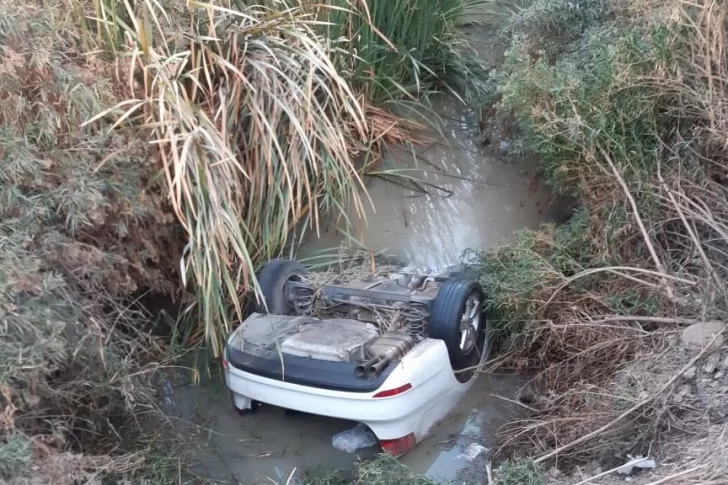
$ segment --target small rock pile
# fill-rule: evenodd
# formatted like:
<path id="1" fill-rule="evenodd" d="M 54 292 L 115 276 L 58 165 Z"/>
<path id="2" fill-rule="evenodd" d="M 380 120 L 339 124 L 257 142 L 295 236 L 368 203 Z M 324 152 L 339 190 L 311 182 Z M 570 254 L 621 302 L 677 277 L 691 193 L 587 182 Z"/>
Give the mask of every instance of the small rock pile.
<path id="1" fill-rule="evenodd" d="M 726 329 L 723 322 L 714 321 L 694 324 L 683 330 L 681 338 L 683 347 L 689 350 L 698 351 L 702 349 L 713 341 L 706 356 L 682 374 L 682 382 L 672 397 L 672 402 L 679 405 L 690 413 L 705 412 L 711 424 L 716 424 L 728 421 L 728 349 L 724 348 L 725 339 L 722 333 Z"/>

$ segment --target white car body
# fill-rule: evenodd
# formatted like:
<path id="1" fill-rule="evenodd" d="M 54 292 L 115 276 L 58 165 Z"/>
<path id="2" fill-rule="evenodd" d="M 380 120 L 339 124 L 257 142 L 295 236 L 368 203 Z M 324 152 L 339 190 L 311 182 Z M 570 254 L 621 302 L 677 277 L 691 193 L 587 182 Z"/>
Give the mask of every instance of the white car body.
<path id="1" fill-rule="evenodd" d="M 347 286 L 325 285 L 320 296 L 324 311 L 320 318 L 310 316 L 313 290 L 300 277 L 304 271 L 299 263 L 275 259 L 261 277 L 273 311 L 253 313 L 229 336 L 223 362 L 227 387 L 231 392 L 234 406 L 239 412 L 254 411 L 260 403 L 302 412 L 364 423 L 376 435 L 384 451 L 398 456 L 407 452 L 425 437 L 432 427 L 449 413 L 473 384 L 478 374 L 473 370 L 487 354 L 487 342 L 482 315 L 482 288 L 472 280 L 402 274 Z"/>
<path id="2" fill-rule="evenodd" d="M 420 442 L 434 425 L 446 416 L 473 384 L 475 377 L 464 383 L 458 381 L 451 367 L 446 347 L 443 341 L 429 338 L 417 344 L 398 364 L 377 391 L 365 393 L 334 391 L 289 383 L 252 374 L 228 365 L 225 372 L 226 382 L 238 409 L 248 409 L 254 401 L 307 413 L 360 422 L 368 426 L 381 441 L 397 440 L 413 434 L 415 443 Z M 408 384 L 412 387 L 401 393 L 386 397 L 374 397 L 379 393 L 391 390 L 400 389 Z"/>

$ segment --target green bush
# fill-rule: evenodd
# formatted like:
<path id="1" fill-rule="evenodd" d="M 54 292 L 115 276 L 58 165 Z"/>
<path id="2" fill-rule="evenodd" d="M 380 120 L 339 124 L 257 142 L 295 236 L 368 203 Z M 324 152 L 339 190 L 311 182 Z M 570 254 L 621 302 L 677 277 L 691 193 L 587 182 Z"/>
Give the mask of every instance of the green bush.
<path id="1" fill-rule="evenodd" d="M 428 0 L 413 2 L 406 0 L 368 0 L 364 2 L 348 0 L 331 0 L 323 3 L 340 8 L 336 10 L 318 10 L 331 25 L 326 26 L 326 36 L 334 42 L 338 39 L 345 39 L 341 46 L 346 55 L 335 55 L 340 72 L 351 77 L 354 87 L 376 103 L 386 103 L 403 98 L 411 99 L 438 90 L 477 87 L 478 79 L 473 78 L 484 74 L 462 36 L 456 29 L 456 23 L 469 0 Z"/>
<path id="2" fill-rule="evenodd" d="M 542 55 L 551 63 L 564 54 L 567 50 L 579 49 L 578 45 L 589 32 L 603 28 L 611 19 L 613 15 L 613 0 L 525 0 L 517 10 L 517 14 L 509 19 L 504 30 L 505 34 L 519 37 L 524 40 L 528 51 Z"/>
<path id="3" fill-rule="evenodd" d="M 567 1 L 529 2 L 508 24 L 509 43 L 504 62 L 494 73 L 501 117 L 512 117 L 529 150 L 538 157 L 542 175 L 555 191 L 572 195 L 580 209 L 566 225 L 519 233 L 501 248 L 479 255 L 483 280 L 489 291 L 496 340 L 506 352 L 493 362 L 508 368 L 540 369 L 534 381 L 533 418 L 514 424 L 503 433 L 508 446 L 522 452 L 532 446 L 539 455 L 597 430 L 594 441 L 559 453 L 559 463 L 603 457 L 613 452 L 614 444 L 631 443 L 633 452 L 644 452 L 645 441 L 670 428 L 668 405 L 658 413 L 639 411 L 605 433 L 599 427 L 614 420 L 622 410 L 613 400 L 625 387 L 614 379 L 623 367 L 637 368 L 642 363 L 633 361 L 662 349 L 664 331 L 680 331 L 679 323 L 725 318 L 728 307 L 726 276 L 728 192 L 725 182 L 728 72 L 723 46 L 728 43 L 725 27 L 728 12 L 724 1 L 673 2 L 611 1 Z M 520 476 L 511 483 L 527 483 L 527 476 Z"/>
<path id="4" fill-rule="evenodd" d="M 22 435 L 15 433 L 5 437 L 4 442 L 0 443 L 0 477 L 8 479 L 25 475 L 30 466 L 32 454 L 30 442 Z"/>
<path id="5" fill-rule="evenodd" d="M 541 466 L 528 459 L 510 459 L 503 462 L 496 471 L 496 480 L 495 485 L 543 485 L 545 482 L 545 477 Z"/>
<path id="6" fill-rule="evenodd" d="M 533 303 L 543 288 L 558 284 L 566 276 L 570 276 L 592 266 L 592 249 L 586 237 L 589 226 L 589 213 L 582 208 L 564 225 L 542 231 L 523 230 L 516 233 L 506 244 L 491 251 L 485 251 L 473 254 L 476 263 L 472 266 L 481 276 L 481 281 L 488 297 L 486 308 L 490 316 L 492 342 L 496 349 L 504 350 L 511 345 L 514 338 L 521 335 L 533 317 Z"/>
<path id="7" fill-rule="evenodd" d="M 0 157 L 4 160 L 0 178 L 0 408 L 14 410 L 0 432 L 0 468 L 17 467 L 27 458 L 52 459 L 53 453 L 69 453 L 69 463 L 84 463 L 81 470 L 107 467 L 113 471 L 104 454 L 113 452 L 118 455 L 141 431 L 134 417 L 152 402 L 153 391 L 149 378 L 161 353 L 153 340 L 145 333 L 146 315 L 128 306 L 139 291 L 170 293 L 176 288 L 176 269 L 181 252 L 176 225 L 160 188 L 145 140 L 127 131 L 110 132 L 110 119 L 82 128 L 82 123 L 117 102 L 126 87 L 108 75 L 114 69 L 100 53 L 88 54 L 77 30 L 76 17 L 66 15 L 66 2 L 44 2 L 42 7 L 6 1 L 0 8 L 0 48 L 2 59 L 0 82 Z M 40 442 L 49 444 L 41 454 L 34 449 Z M 44 467 L 33 462 L 36 472 Z"/>
<path id="8" fill-rule="evenodd" d="M 305 485 L 436 485 L 435 481 L 425 477 L 416 475 L 407 467 L 401 464 L 396 458 L 386 454 L 380 454 L 376 459 L 356 462 L 353 470 L 350 474 L 338 472 L 321 475 L 309 474 L 305 480 Z"/>
<path id="9" fill-rule="evenodd" d="M 594 157 L 601 157 L 602 150 L 610 154 L 628 182 L 643 183 L 655 172 L 655 153 L 666 128 L 661 121 L 661 102 L 664 96 L 660 89 L 634 81 L 674 63 L 669 45 L 675 37 L 666 26 L 645 27 L 616 24 L 602 14 L 605 2 L 587 2 L 577 10 L 583 13 L 592 12 L 586 26 L 558 37 L 569 44 L 553 58 L 533 50 L 533 44 L 542 45 L 552 33 L 531 27 L 530 20 L 535 14 L 532 10 L 543 2 L 538 2 L 516 17 L 512 24 L 512 38 L 503 66 L 496 72 L 501 98 L 501 109 L 513 114 L 526 139 L 528 146 L 541 158 L 541 167 L 546 179 L 557 192 L 566 192 L 578 197 L 589 192 L 600 173 Z M 556 8 L 540 21 L 550 26 L 550 18 L 558 24 L 566 17 Z M 554 26 L 554 35 L 561 30 Z"/>

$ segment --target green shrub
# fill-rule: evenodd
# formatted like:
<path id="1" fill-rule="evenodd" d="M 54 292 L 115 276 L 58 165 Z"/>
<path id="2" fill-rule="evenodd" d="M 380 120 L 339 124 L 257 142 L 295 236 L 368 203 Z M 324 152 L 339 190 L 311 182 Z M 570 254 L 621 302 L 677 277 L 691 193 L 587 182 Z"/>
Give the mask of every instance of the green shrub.
<path id="1" fill-rule="evenodd" d="M 601 169 L 593 158 L 602 156 L 601 150 L 609 153 L 628 183 L 644 183 L 655 171 L 655 153 L 666 130 L 673 129 L 661 121 L 665 90 L 636 80 L 672 66 L 675 61 L 673 50 L 678 47 L 674 29 L 661 25 L 647 27 L 611 20 L 611 1 L 587 1 L 577 2 L 535 2 L 515 16 L 510 25 L 511 41 L 503 64 L 494 75 L 498 82 L 502 110 L 512 113 L 530 148 L 540 157 L 542 173 L 557 192 L 566 192 L 578 197 L 588 192 L 585 181 L 593 187 Z M 552 56 L 533 46 L 547 46 L 553 36 L 564 43 Z M 561 24 L 575 21 L 569 12 L 582 17 L 570 30 Z M 606 178 L 611 179 L 613 174 L 607 173 Z"/>
<path id="2" fill-rule="evenodd" d="M 635 450 L 670 427 L 668 406 L 653 414 L 642 408 L 623 422 L 613 421 L 625 407 L 613 400 L 625 387 L 614 380 L 621 368 L 641 365 L 633 360 L 662 349 L 664 331 L 679 331 L 679 323 L 725 318 L 728 307 L 725 260 L 728 246 L 725 215 L 728 211 L 728 191 L 725 185 L 728 75 L 728 62 L 723 54 L 728 38 L 725 28 L 728 12 L 725 1 L 651 2 L 619 1 L 530 2 L 509 22 L 509 44 L 503 65 L 495 71 L 501 116 L 512 116 L 528 148 L 539 158 L 541 173 L 556 191 L 570 194 L 581 208 L 570 222 L 560 227 L 521 232 L 503 246 L 480 256 L 480 268 L 489 293 L 497 340 L 506 352 L 493 362 L 508 368 L 538 369 L 533 407 L 538 410 L 532 418 L 515 424 L 503 433 L 510 448 L 532 447 L 551 458 L 550 451 L 594 431 L 599 431 L 586 446 L 560 451 L 558 461 L 589 460 L 612 453 L 616 444 L 631 443 Z M 605 423 L 611 423 L 608 433 L 598 429 Z"/>
<path id="3" fill-rule="evenodd" d="M 396 458 L 386 454 L 380 454 L 376 459 L 357 462 L 351 474 L 336 472 L 316 476 L 309 474 L 305 480 L 305 485 L 436 485 L 436 482 L 428 478 L 414 474 L 409 468 L 401 464 Z"/>
<path id="4" fill-rule="evenodd" d="M 528 459 L 518 459 L 512 460 L 510 459 L 503 462 L 496 471 L 496 485 L 541 485 L 545 483 L 544 473 L 541 466 Z"/>
<path id="5" fill-rule="evenodd" d="M 0 476 L 9 479 L 13 477 L 17 477 L 24 476 L 28 470 L 31 462 L 31 446 L 29 441 L 22 435 L 15 433 L 5 437 L 4 442 L 0 443 Z"/>
<path id="6" fill-rule="evenodd" d="M 364 2 L 348 0 L 330 0 L 324 4 L 335 6 L 337 10 L 318 10 L 330 24 L 326 29 L 326 37 L 333 41 L 344 39 L 341 48 L 347 55 L 335 55 L 337 67 L 345 75 L 349 75 L 355 88 L 376 103 L 386 103 L 403 98 L 411 99 L 438 90 L 460 88 L 475 88 L 478 84 L 476 77 L 484 74 L 462 36 L 456 29 L 456 24 L 468 0 L 428 0 L 413 2 L 406 0 L 368 0 Z"/>
<path id="7" fill-rule="evenodd" d="M 66 2 L 39 5 L 5 2 L 0 8 L 0 70 L 0 156 L 3 160 L 0 182 L 0 408 L 14 410 L 0 432 L 0 459 L 5 463 L 17 456 L 50 461 L 63 454 L 82 470 L 117 469 L 110 463 L 140 434 L 140 424 L 134 418 L 152 402 L 153 390 L 149 379 L 161 354 L 157 345 L 144 331 L 146 316 L 129 305 L 138 291 L 172 292 L 176 287 L 176 269 L 181 251 L 176 224 L 159 185 L 145 140 L 125 130 L 111 132 L 108 118 L 85 128 L 82 123 L 117 102 L 126 87 L 108 75 L 114 70 L 100 53 L 87 53 L 74 17 L 68 15 Z M 33 462 L 33 474 L 45 467 Z"/>
<path id="8" fill-rule="evenodd" d="M 492 335 L 492 342 L 496 349 L 506 349 L 511 345 L 514 338 L 522 334 L 533 315 L 533 302 L 544 288 L 558 284 L 566 276 L 570 276 L 590 267 L 592 255 L 590 244 L 586 237 L 589 222 L 587 210 L 581 209 L 564 225 L 542 231 L 523 230 L 516 233 L 508 243 L 491 251 L 485 251 L 473 254 L 476 263 L 472 266 L 481 276 L 481 281 L 488 297 L 485 309 L 489 312 Z"/>

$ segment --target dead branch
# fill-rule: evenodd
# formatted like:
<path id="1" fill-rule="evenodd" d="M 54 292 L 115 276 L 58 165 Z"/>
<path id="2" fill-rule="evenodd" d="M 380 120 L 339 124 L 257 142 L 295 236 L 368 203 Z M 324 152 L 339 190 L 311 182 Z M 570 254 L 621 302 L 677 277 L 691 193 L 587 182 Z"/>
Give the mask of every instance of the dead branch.
<path id="1" fill-rule="evenodd" d="M 638 206 L 627 185 L 608 153 L 604 149 L 600 147 L 600 151 L 612 170 L 613 174 L 617 179 L 623 190 L 632 208 L 636 220 L 652 258 L 659 273 L 666 274 L 664 266 L 658 256 L 650 237 L 639 213 Z M 671 286 L 668 285 L 667 279 L 662 280 L 669 298 L 674 298 L 674 293 Z"/>
<path id="2" fill-rule="evenodd" d="M 696 363 L 713 345 L 718 338 L 726 330 L 724 329 L 714 335 L 710 342 L 661 388 L 654 394 L 641 401 L 624 412 L 613 420 L 599 428 L 565 445 L 561 446 L 542 456 L 534 460 L 535 463 L 540 463 L 578 445 L 583 443 L 599 435 L 628 417 L 636 411 L 650 403 L 673 385 L 677 379 Z"/>

